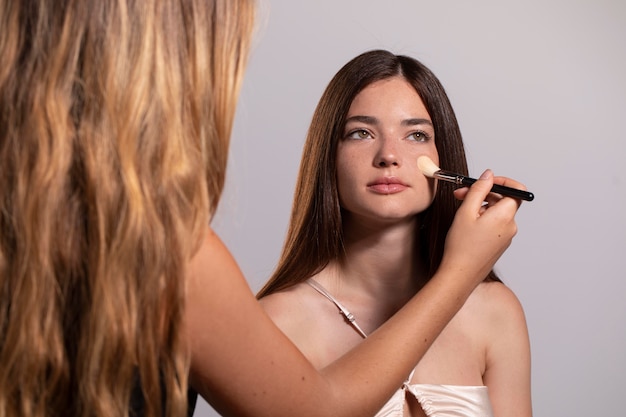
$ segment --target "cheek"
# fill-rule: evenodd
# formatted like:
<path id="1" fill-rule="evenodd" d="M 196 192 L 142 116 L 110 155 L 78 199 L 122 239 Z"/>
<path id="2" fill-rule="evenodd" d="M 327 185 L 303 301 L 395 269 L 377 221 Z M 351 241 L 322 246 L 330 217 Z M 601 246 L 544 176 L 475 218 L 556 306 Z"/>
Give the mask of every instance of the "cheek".
<path id="1" fill-rule="evenodd" d="M 437 180 L 430 178 L 424 177 L 425 187 L 428 191 L 430 201 L 429 206 L 433 202 L 436 195 L 438 182 Z M 438 152 L 436 148 L 433 144 L 432 148 L 422 153 L 422 155 L 428 156 L 438 167 L 440 163 Z"/>
<path id="2" fill-rule="evenodd" d="M 436 147 L 434 143 L 430 143 L 432 144 L 421 154 L 428 156 L 438 167 L 440 163 L 440 160 L 438 152 Z"/>
<path id="3" fill-rule="evenodd" d="M 356 173 L 355 168 L 356 164 L 355 164 L 353 156 L 349 152 L 343 151 L 340 146 L 337 152 L 336 161 L 336 172 L 337 182 L 339 190 L 343 188 L 346 183 L 349 183 Z"/>
<path id="4" fill-rule="evenodd" d="M 436 195 L 437 187 L 437 180 L 427 177 L 420 173 L 420 178 L 415 184 L 415 188 L 417 196 L 420 202 L 419 205 L 421 206 L 425 203 L 425 207 L 422 207 L 424 209 L 432 204 Z"/>
<path id="5" fill-rule="evenodd" d="M 430 200 L 430 204 L 428 205 L 432 204 L 435 198 L 437 191 L 438 185 L 438 181 L 433 179 L 430 179 L 429 182 Z"/>
<path id="6" fill-rule="evenodd" d="M 350 164 L 342 164 L 338 160 L 337 175 L 337 190 L 340 204 L 343 208 L 346 198 L 350 199 L 349 195 L 345 195 L 355 188 L 354 182 L 355 174 L 352 170 Z"/>
<path id="7" fill-rule="evenodd" d="M 352 194 L 359 188 L 358 179 L 364 177 L 359 172 L 357 160 L 348 152 L 338 152 L 337 157 L 337 170 L 336 174 L 338 195 L 340 204 L 344 209 L 346 204 L 350 205 L 349 203 L 353 198 Z"/>

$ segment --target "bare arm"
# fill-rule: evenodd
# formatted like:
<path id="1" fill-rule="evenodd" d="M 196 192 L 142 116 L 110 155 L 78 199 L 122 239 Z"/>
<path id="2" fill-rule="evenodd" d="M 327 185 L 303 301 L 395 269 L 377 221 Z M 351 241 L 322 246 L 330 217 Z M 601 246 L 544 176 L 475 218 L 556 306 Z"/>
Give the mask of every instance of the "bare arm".
<path id="1" fill-rule="evenodd" d="M 484 381 L 488 388 L 495 415 L 499 417 L 532 417 L 530 373 L 530 346 L 526 322 L 521 304 L 511 290 L 498 283 L 491 288 L 488 295 L 491 313 L 489 333 L 490 342 L 486 353 L 486 367 L 484 377 Z"/>
<path id="2" fill-rule="evenodd" d="M 191 384 L 224 416 L 361 416 L 375 413 L 393 393 L 449 321 L 508 246 L 516 231 L 514 216 L 519 205 L 512 199 L 502 199 L 485 211 L 480 207 L 494 181 L 489 175 L 483 181 L 479 181 L 472 186 L 456 216 L 446 244 L 446 254 L 439 270 L 426 286 L 395 315 L 354 349 L 322 371 L 317 371 L 266 315 L 254 297 L 234 260 L 216 235 L 209 231 L 200 250 L 191 263 L 188 289 L 186 321 L 191 351 Z M 388 351 L 396 352 L 391 358 Z"/>

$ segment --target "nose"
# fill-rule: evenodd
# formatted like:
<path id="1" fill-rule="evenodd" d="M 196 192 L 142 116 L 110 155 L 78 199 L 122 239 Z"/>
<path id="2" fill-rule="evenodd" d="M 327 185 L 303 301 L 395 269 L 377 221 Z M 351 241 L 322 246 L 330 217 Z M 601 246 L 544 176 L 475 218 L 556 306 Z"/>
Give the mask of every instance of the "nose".
<path id="1" fill-rule="evenodd" d="M 398 152 L 392 139 L 382 139 L 374 159 L 374 166 L 379 167 L 400 166 L 400 160 Z"/>

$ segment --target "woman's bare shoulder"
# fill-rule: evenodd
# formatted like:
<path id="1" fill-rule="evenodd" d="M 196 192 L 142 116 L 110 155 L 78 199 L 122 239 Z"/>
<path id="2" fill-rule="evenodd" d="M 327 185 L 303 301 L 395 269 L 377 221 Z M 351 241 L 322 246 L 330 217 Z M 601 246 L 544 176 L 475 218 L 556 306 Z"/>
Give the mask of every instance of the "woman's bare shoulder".
<path id="1" fill-rule="evenodd" d="M 268 315 L 281 327 L 289 325 L 290 321 L 299 323 L 310 315 L 309 311 L 315 311 L 308 308 L 313 300 L 312 294 L 307 284 L 300 283 L 293 286 L 266 296 L 260 299 L 259 302 Z"/>
<path id="2" fill-rule="evenodd" d="M 337 313 L 335 306 L 319 294 L 306 283 L 299 283 L 294 286 L 260 299 L 261 306 L 282 332 L 295 344 L 314 366 L 321 368 L 338 356 L 333 353 L 335 349 L 339 349 L 337 339 L 333 337 L 336 326 L 344 330 L 345 324 Z"/>
<path id="3" fill-rule="evenodd" d="M 514 311 L 522 308 L 521 304 L 518 298 L 512 289 L 502 282 L 493 281 L 491 282 L 484 282 L 479 285 L 470 297 L 470 300 L 481 304 L 486 311 L 496 310 L 501 312 L 510 310 Z"/>
<path id="4" fill-rule="evenodd" d="M 481 329 L 487 343 L 485 353 L 485 369 L 483 375 L 484 384 L 488 386 L 494 412 L 499 415 L 530 415 L 530 342 L 526 320 L 521 302 L 511 288 L 501 283 L 494 282 L 480 284 L 477 290 L 476 299 L 479 303 L 483 321 Z"/>
<path id="5" fill-rule="evenodd" d="M 502 331 L 506 329 L 511 330 L 515 328 L 520 329 L 525 329 L 526 325 L 524 311 L 521 302 L 511 288 L 500 282 L 482 282 L 475 290 L 469 298 L 463 310 L 467 309 L 472 317 L 473 321 L 477 320 L 484 324 L 484 328 L 502 335 Z"/>

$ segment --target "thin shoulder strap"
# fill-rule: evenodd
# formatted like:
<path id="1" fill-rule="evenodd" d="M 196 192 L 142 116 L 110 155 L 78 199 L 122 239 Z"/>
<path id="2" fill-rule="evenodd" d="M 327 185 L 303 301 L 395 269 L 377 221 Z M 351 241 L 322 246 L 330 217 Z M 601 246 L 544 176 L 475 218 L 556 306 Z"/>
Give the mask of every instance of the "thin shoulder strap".
<path id="1" fill-rule="evenodd" d="M 351 313 L 329 293 L 323 286 L 313 279 L 310 278 L 305 282 L 333 303 L 339 310 L 341 315 L 343 315 L 345 319 L 363 338 L 367 338 L 366 334 L 360 327 L 356 322 L 355 316 Z M 407 379 L 404 383 L 405 387 L 409 385 L 415 371 L 415 368 L 414 368 Z"/>
<path id="2" fill-rule="evenodd" d="M 310 277 L 306 282 L 308 284 L 313 288 L 332 302 L 339 310 L 346 320 L 363 338 L 367 338 L 366 334 L 355 321 L 356 320 L 353 314 L 351 313 L 341 304 L 320 284 Z"/>

